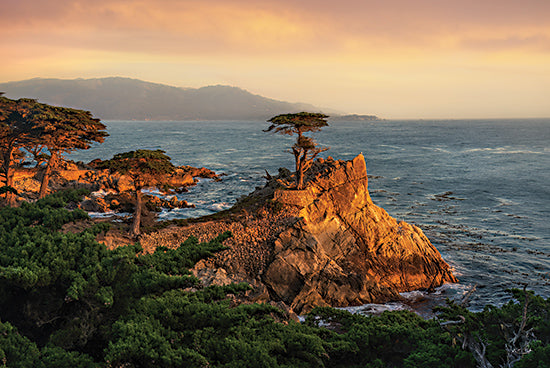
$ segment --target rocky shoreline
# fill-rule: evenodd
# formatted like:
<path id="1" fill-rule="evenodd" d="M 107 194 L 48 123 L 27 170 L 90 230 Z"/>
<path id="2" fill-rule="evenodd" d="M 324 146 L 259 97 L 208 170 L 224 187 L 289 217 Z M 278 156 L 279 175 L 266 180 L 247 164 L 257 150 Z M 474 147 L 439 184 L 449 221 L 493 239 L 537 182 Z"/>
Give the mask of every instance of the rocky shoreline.
<path id="1" fill-rule="evenodd" d="M 275 178 L 268 175 L 267 184 L 237 202 L 231 209 L 206 217 L 172 224 L 159 230 L 153 230 L 141 235 L 139 240 L 145 252 L 152 252 L 159 247 L 177 248 L 189 235 L 205 242 L 228 230 L 234 235 L 225 242 L 228 249 L 198 263 L 192 271 L 204 286 L 246 282 L 253 287 L 240 302 L 272 302 L 292 313 L 303 314 L 318 306 L 344 307 L 401 300 L 399 293 L 414 290 L 431 290 L 445 283 L 457 282 L 449 267 L 419 228 L 393 218 L 383 209 L 373 204 L 368 191 L 368 179 L 364 157 L 360 155 L 351 161 L 317 159 L 307 173 L 305 190 L 290 189 L 295 175 L 283 168 Z M 52 180 L 52 189 L 73 188 L 86 188 L 93 192 L 77 206 L 89 212 L 131 212 L 133 183 L 127 177 L 94 168 L 95 163 L 86 164 L 68 163 Z M 195 184 L 198 177 L 219 180 L 218 176 L 208 169 L 183 166 L 165 180 L 164 194 L 173 194 Z M 147 195 L 147 213 L 141 225 L 152 228 L 156 223 L 154 213 L 162 208 L 187 207 L 191 205 L 172 196 L 169 200 Z M 112 248 L 136 241 L 126 234 L 125 225 L 114 224 L 112 230 L 98 235 L 97 240 Z M 40 172 L 27 170 L 16 173 L 15 181 L 17 189 L 28 197 L 33 198 L 33 190 L 40 178 Z M 67 232 L 80 230 L 75 226 Z"/>
<path id="2" fill-rule="evenodd" d="M 258 189 L 235 205 L 232 209 L 198 223 L 170 227 L 157 232 L 143 235 L 140 241 L 145 250 L 151 252 L 159 246 L 176 247 L 190 235 L 207 241 L 225 231 L 231 231 L 234 235 L 224 243 L 230 248 L 198 264 L 192 272 L 206 284 L 224 285 L 234 282 L 247 282 L 254 286 L 248 301 L 269 301 L 282 303 L 295 313 L 306 313 L 317 305 L 339 307 L 400 300 L 399 292 L 422 289 L 430 290 L 447 282 L 457 282 L 449 267 L 419 228 L 394 219 L 383 210 L 372 203 L 367 188 L 368 182 L 364 158 L 361 154 L 351 161 L 317 160 L 308 174 L 306 189 L 301 191 L 286 189 L 284 183 L 293 181 L 292 174 L 283 169 L 278 177 L 270 178 L 264 188 Z"/>
<path id="3" fill-rule="evenodd" d="M 68 189 L 86 189 L 90 191 L 90 195 L 85 197 L 78 206 L 86 211 L 99 213 L 112 212 L 133 212 L 134 200 L 131 194 L 135 189 L 132 179 L 128 176 L 97 169 L 96 167 L 100 160 L 94 160 L 87 164 L 80 162 L 64 161 L 59 169 L 52 176 L 49 187 L 53 191 Z M 187 188 L 196 184 L 199 178 L 206 178 L 216 180 L 221 180 L 219 176 L 211 170 L 204 168 L 198 168 L 190 166 L 181 166 L 176 168 L 175 173 L 163 179 L 164 187 L 161 191 L 168 199 L 150 195 L 146 196 L 146 208 L 151 212 L 160 212 L 162 208 L 170 209 L 195 207 L 194 205 L 178 200 L 174 194 L 187 191 Z M 43 172 L 38 168 L 16 170 L 14 177 L 14 187 L 20 195 L 19 201 L 36 200 Z"/>

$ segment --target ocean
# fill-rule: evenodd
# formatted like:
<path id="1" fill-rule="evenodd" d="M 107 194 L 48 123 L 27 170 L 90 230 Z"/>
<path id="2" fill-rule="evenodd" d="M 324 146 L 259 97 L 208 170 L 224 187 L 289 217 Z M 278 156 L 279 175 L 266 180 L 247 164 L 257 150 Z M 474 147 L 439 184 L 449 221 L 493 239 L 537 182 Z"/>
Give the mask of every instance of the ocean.
<path id="1" fill-rule="evenodd" d="M 436 298 L 459 297 L 475 285 L 476 289 L 470 300 L 471 310 L 481 310 L 486 304 L 501 305 L 510 299 L 506 289 L 526 287 L 547 298 L 550 294 L 550 119 L 492 120 L 400 120 L 332 123 L 314 136 L 320 146 L 331 148 L 322 155 L 347 160 L 362 152 L 366 159 L 369 178 L 369 191 L 374 202 L 396 218 L 416 225 L 421 228 L 451 266 L 461 283 L 440 289 Z M 228 208 L 240 197 L 265 184 L 265 170 L 274 175 L 280 167 L 293 168 L 293 157 L 288 151 L 296 138 L 262 132 L 269 125 L 265 122 L 168 122 L 106 121 L 109 136 L 103 144 L 71 154 L 69 158 L 87 162 L 95 158 L 108 159 L 116 153 L 139 149 L 162 149 L 171 157 L 174 164 L 206 167 L 223 175 L 222 181 L 202 180 L 188 192 L 177 196 L 197 206 L 193 209 L 179 209 L 162 213 L 161 218 L 185 218 L 202 216 Z"/>

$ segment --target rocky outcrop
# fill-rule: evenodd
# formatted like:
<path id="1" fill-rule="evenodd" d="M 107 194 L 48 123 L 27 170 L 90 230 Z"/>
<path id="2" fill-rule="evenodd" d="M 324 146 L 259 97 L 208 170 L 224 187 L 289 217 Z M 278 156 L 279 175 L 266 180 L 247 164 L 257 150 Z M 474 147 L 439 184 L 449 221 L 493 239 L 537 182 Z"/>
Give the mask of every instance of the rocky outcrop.
<path id="1" fill-rule="evenodd" d="M 129 176 L 118 173 L 111 173 L 107 170 L 99 170 L 95 167 L 101 160 L 94 160 L 88 164 L 63 161 L 53 174 L 50 181 L 50 188 L 54 191 L 62 189 L 87 189 L 92 192 L 90 196 L 84 198 L 79 207 L 89 212 L 105 212 L 109 211 L 128 212 L 133 212 L 134 198 L 128 194 L 135 190 L 134 182 Z M 216 173 L 206 168 L 197 168 L 190 166 L 179 166 L 173 173 L 162 178 L 163 185 L 177 192 L 182 192 L 187 190 L 186 188 L 195 184 L 201 178 L 220 180 Z M 37 197 L 43 172 L 37 168 L 16 170 L 14 177 L 14 187 L 23 196 L 21 200 Z M 170 195 L 165 198 L 153 196 L 146 196 L 145 201 L 147 209 L 153 212 L 160 212 L 162 208 L 186 208 L 195 206 Z"/>
<path id="2" fill-rule="evenodd" d="M 399 292 L 421 289 L 431 289 L 444 283 L 457 281 L 436 249 L 418 227 L 394 219 L 383 209 L 373 204 L 367 189 L 367 175 L 364 157 L 360 155 L 351 161 L 317 161 L 312 170 L 313 177 L 306 190 L 300 191 L 279 189 L 274 192 L 274 201 L 300 207 L 299 220 L 291 227 L 279 235 L 274 244 L 273 259 L 262 278 L 273 293 L 299 311 L 307 310 L 316 305 L 342 306 L 378 302 L 395 298 Z"/>
<path id="3" fill-rule="evenodd" d="M 364 157 L 360 155 L 351 161 L 317 160 L 309 171 L 305 190 L 286 189 L 282 184 L 293 181 L 283 169 L 279 176 L 270 180 L 265 188 L 259 189 L 239 202 L 233 209 L 219 219 L 172 229 L 146 236 L 140 240 L 145 249 L 151 250 L 157 246 L 178 246 L 181 241 L 192 234 L 205 241 L 228 229 L 235 236 L 225 241 L 229 249 L 217 254 L 211 259 L 198 263 L 193 272 L 207 284 L 222 280 L 247 281 L 254 285 L 260 300 L 282 301 L 298 313 L 304 313 L 316 306 L 346 306 L 399 299 L 399 292 L 434 288 L 444 283 L 457 281 L 436 249 L 418 227 L 394 219 L 383 209 L 373 204 L 368 192 L 368 181 Z"/>

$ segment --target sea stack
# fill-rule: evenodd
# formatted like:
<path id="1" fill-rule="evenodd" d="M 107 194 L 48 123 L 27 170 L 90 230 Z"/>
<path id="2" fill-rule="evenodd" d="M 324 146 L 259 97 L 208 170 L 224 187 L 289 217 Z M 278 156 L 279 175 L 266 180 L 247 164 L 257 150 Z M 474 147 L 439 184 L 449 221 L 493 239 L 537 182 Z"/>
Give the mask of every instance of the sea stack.
<path id="1" fill-rule="evenodd" d="M 394 219 L 383 209 L 373 204 L 369 194 L 365 160 L 362 154 L 349 161 L 317 159 L 308 172 L 304 191 L 292 189 L 293 174 L 282 169 L 277 177 L 269 177 L 267 184 L 241 200 L 228 212 L 208 221 L 165 230 L 161 233 L 147 235 L 141 240 L 146 250 L 160 245 L 173 246 L 191 235 L 207 240 L 226 230 L 231 230 L 234 236 L 225 242 L 230 248 L 207 260 L 199 262 L 193 271 L 205 284 L 223 284 L 242 281 L 249 282 L 254 288 L 250 301 L 282 302 L 297 314 L 306 313 L 316 306 L 328 306 L 339 307 L 397 300 L 400 292 L 432 288 L 457 281 L 437 250 L 418 227 Z"/>
<path id="2" fill-rule="evenodd" d="M 365 161 L 362 154 L 350 161 L 318 160 L 312 169 L 307 187 L 304 191 L 277 189 L 273 199 L 286 205 L 295 205 L 301 207 L 298 221 L 280 235 L 274 244 L 274 257 L 263 278 L 268 287 L 295 310 L 306 311 L 317 305 L 344 306 L 386 301 L 394 298 L 400 292 L 422 289 L 432 289 L 446 282 L 458 282 L 437 250 L 419 228 L 402 221 L 398 222 L 383 209 L 373 204 L 368 191 L 368 181 Z"/>

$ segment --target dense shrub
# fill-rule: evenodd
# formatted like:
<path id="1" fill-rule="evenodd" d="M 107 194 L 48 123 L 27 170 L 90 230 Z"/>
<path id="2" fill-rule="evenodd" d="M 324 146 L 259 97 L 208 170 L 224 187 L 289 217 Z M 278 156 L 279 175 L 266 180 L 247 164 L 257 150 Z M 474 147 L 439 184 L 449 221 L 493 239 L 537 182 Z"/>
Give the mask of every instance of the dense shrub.
<path id="1" fill-rule="evenodd" d="M 250 288 L 245 284 L 203 288 L 188 271 L 197 261 L 225 248 L 222 243 L 231 234 L 225 233 L 209 242 L 199 243 L 196 238 L 188 238 L 178 249 L 158 248 L 153 254 L 143 254 L 139 243 L 111 250 L 95 241 L 95 236 L 106 225 L 99 225 L 76 234 L 59 231 L 64 224 L 88 217 L 83 211 L 65 209 L 66 202 L 78 200 L 79 193 L 73 191 L 50 196 L 36 203 L 0 209 L 0 351 L 0 367 L 176 367 L 414 367 L 473 367 L 477 364 L 472 349 L 463 350 L 464 341 L 479 341 L 486 346 L 485 358 L 495 366 L 503 365 L 508 361 L 506 344 L 512 334 L 523 329 L 531 334 L 524 358 L 516 363 L 517 367 L 544 367 L 550 356 L 550 302 L 530 293 L 513 290 L 514 300 L 501 308 L 487 307 L 482 313 L 472 313 L 455 303 L 440 309 L 438 319 L 425 320 L 410 312 L 386 312 L 379 316 L 367 317 L 329 308 L 315 308 L 303 323 L 292 322 L 286 312 L 267 304 L 239 304 L 231 301 Z"/>

